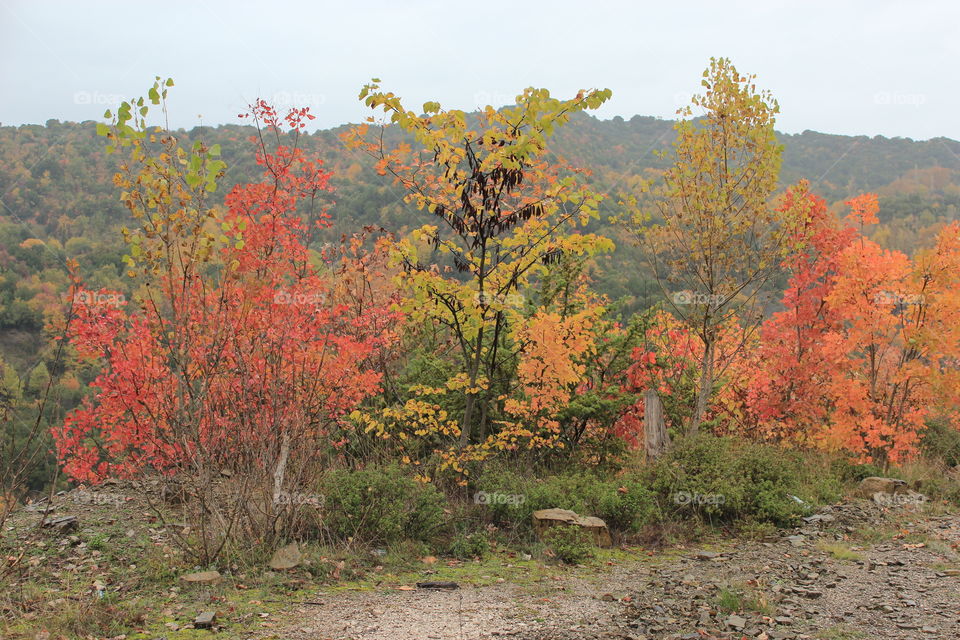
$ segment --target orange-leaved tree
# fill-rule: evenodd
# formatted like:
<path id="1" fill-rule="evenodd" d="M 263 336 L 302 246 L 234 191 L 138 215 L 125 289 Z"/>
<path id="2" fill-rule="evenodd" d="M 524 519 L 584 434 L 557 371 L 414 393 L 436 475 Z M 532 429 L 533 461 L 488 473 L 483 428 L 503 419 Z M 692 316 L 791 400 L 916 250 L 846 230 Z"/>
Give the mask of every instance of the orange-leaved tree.
<path id="1" fill-rule="evenodd" d="M 314 202 L 329 188 L 329 173 L 298 147 L 299 135 L 310 115 L 306 110 L 292 110 L 283 117 L 261 100 L 250 111 L 258 126 L 257 159 L 265 179 L 236 187 L 225 197 L 226 208 L 210 205 L 207 198 L 225 169 L 218 150 L 197 142 L 191 150 L 182 149 L 174 133 L 146 125 L 149 103 L 165 105 L 166 85 L 158 80 L 147 99 L 122 103 L 110 126 L 99 127 L 113 148 L 130 149 L 115 180 L 137 225 L 124 233 L 131 251 L 126 260 L 140 287 L 130 302 L 108 291 L 88 292 L 77 282 L 76 318 L 71 327 L 71 341 L 80 355 L 100 362 L 103 370 L 92 385 L 97 391 L 54 432 L 60 459 L 71 478 L 87 482 L 154 472 L 187 486 L 198 522 L 187 549 L 205 563 L 214 558 L 239 527 L 246 527 L 262 541 L 284 536 L 297 504 L 282 497 L 307 490 L 324 452 L 336 448 L 331 436 L 345 416 L 379 388 L 380 373 L 371 366 L 379 351 L 391 343 L 393 313 L 386 299 L 357 311 L 335 287 L 334 266 L 325 266 L 308 244 L 312 226 L 328 224 L 322 210 L 305 219 L 297 207 Z M 231 490 L 216 496 L 214 486 L 224 472 L 230 475 Z"/>
<path id="2" fill-rule="evenodd" d="M 349 144 L 373 155 L 381 172 L 390 174 L 404 190 L 405 198 L 432 220 L 396 244 L 394 254 L 408 298 L 403 308 L 418 323 L 439 327 L 449 334 L 458 362 L 450 379 L 429 393 L 454 391 L 463 394 L 463 404 L 456 419 L 447 412 L 419 431 L 441 434 L 461 451 L 481 456 L 512 438 L 500 431 L 517 427 L 516 435 L 535 443 L 553 441 L 539 431 L 546 424 L 536 420 L 521 427 L 505 419 L 505 402 L 511 393 L 520 350 L 515 340 L 524 337 L 513 328 L 536 311 L 529 291 L 561 258 L 586 257 L 613 248 L 608 239 L 581 231 L 583 226 L 597 217 L 600 197 L 582 184 L 576 170 L 551 160 L 547 143 L 551 134 L 575 113 L 600 106 L 611 95 L 608 90 L 582 91 L 569 100 L 555 99 L 544 89 L 527 89 L 517 98 L 517 105 L 496 110 L 488 106 L 475 116 L 427 102 L 419 114 L 406 108 L 398 96 L 381 90 L 376 81 L 363 89 L 359 97 L 372 109 L 382 110 L 390 122 L 386 132 L 372 137 L 369 125 L 360 126 L 347 137 Z M 367 427 L 388 438 L 390 429 L 377 419 L 366 419 Z M 384 142 L 390 133 L 398 133 L 402 140 L 391 147 Z M 419 400 L 410 410 L 421 415 Z"/>
<path id="3" fill-rule="evenodd" d="M 956 224 L 943 228 L 933 249 L 919 253 L 914 262 L 900 252 L 884 250 L 861 234 L 865 225 L 877 223 L 877 197 L 869 193 L 847 201 L 852 211 L 842 223 L 829 215 L 823 202 L 801 184 L 790 192 L 787 198 L 806 211 L 806 225 L 796 233 L 806 248 L 784 263 L 792 275 L 783 302 L 786 309 L 765 322 L 746 401 L 754 422 L 747 428 L 755 434 L 800 445 L 848 451 L 858 458 L 884 464 L 901 461 L 913 455 L 928 418 L 949 416 L 957 406 L 956 364 L 958 337 L 954 322 L 958 316 L 957 288 L 958 228 Z"/>

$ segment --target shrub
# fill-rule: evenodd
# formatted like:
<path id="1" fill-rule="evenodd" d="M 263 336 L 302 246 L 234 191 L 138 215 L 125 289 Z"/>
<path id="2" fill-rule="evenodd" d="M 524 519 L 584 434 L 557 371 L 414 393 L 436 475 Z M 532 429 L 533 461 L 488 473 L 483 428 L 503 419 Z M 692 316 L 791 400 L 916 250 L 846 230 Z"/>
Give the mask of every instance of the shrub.
<path id="1" fill-rule="evenodd" d="M 743 518 L 783 525 L 792 523 L 809 508 L 795 496 L 801 492 L 801 462 L 798 457 L 775 447 L 704 434 L 682 439 L 648 471 L 651 478 L 650 486 L 665 509 L 680 517 L 698 517 L 728 521 Z"/>
<path id="2" fill-rule="evenodd" d="M 607 486 L 607 490 L 602 493 L 596 508 L 596 515 L 604 520 L 610 528 L 625 532 L 636 532 L 645 524 L 651 522 L 655 519 L 656 507 L 653 494 L 644 483 L 642 477 L 634 476 L 627 476 L 621 484 L 615 481 Z"/>
<path id="3" fill-rule="evenodd" d="M 956 471 L 949 467 L 941 459 L 920 458 L 905 464 L 897 470 L 898 476 L 905 480 L 914 489 L 934 500 L 944 500 L 960 505 L 960 477 Z"/>
<path id="4" fill-rule="evenodd" d="M 930 457 L 941 460 L 950 467 L 960 465 L 960 432 L 944 421 L 931 421 L 922 435 L 920 446 L 924 454 Z"/>
<path id="5" fill-rule="evenodd" d="M 561 525 L 548 528 L 543 534 L 543 542 L 553 553 L 557 559 L 567 564 L 578 564 L 594 557 L 594 549 L 590 533 L 576 526 Z"/>
<path id="6" fill-rule="evenodd" d="M 859 464 L 845 457 L 835 459 L 830 470 L 845 483 L 857 483 L 867 477 L 882 476 L 888 475 L 881 468 L 873 464 Z"/>
<path id="7" fill-rule="evenodd" d="M 655 509 L 652 496 L 640 477 L 619 478 L 602 478 L 591 472 L 581 472 L 551 476 L 541 479 L 527 479 L 515 473 L 500 470 L 487 472 L 480 480 L 481 489 L 489 495 L 511 495 L 522 496 L 522 501 L 492 501 L 487 505 L 491 518 L 496 522 L 529 532 L 532 528 L 532 513 L 537 510 L 551 508 L 569 509 L 583 515 L 592 515 L 602 518 L 611 529 L 619 531 L 635 531 L 651 520 Z"/>
<path id="8" fill-rule="evenodd" d="M 353 539 L 364 543 L 390 546 L 405 540 L 431 542 L 442 533 L 446 519 L 444 515 L 445 498 L 433 485 L 421 483 L 408 476 L 396 465 L 358 470 L 337 470 L 328 474 L 322 482 L 321 490 L 324 497 L 324 523 L 327 533 L 336 540 Z"/>
<path id="9" fill-rule="evenodd" d="M 450 547 L 450 554 L 455 557 L 461 559 L 483 558 L 489 553 L 491 547 L 487 538 L 483 533 L 477 532 L 467 534 L 463 532 L 458 532 L 452 540 Z"/>

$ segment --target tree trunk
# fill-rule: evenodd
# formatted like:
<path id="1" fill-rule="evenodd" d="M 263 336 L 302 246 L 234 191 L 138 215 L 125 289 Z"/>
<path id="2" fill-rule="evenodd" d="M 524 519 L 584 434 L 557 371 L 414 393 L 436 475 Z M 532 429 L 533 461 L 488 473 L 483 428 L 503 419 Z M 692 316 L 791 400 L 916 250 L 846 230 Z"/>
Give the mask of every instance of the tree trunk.
<path id="1" fill-rule="evenodd" d="M 645 453 L 648 460 L 655 460 L 669 448 L 670 442 L 663 418 L 661 401 L 655 389 L 647 389 L 644 393 L 644 431 Z"/>
<path id="2" fill-rule="evenodd" d="M 692 436 L 697 434 L 705 416 L 713 385 L 713 370 L 715 345 L 712 341 L 705 345 L 704 354 L 701 365 L 701 374 L 696 405 L 692 416 L 687 435 Z"/>
<path id="3" fill-rule="evenodd" d="M 274 473 L 274 490 L 273 492 L 274 504 L 277 504 L 280 500 L 286 468 L 289 456 L 290 437 L 288 432 L 285 430 L 282 437 L 281 446 Z"/>

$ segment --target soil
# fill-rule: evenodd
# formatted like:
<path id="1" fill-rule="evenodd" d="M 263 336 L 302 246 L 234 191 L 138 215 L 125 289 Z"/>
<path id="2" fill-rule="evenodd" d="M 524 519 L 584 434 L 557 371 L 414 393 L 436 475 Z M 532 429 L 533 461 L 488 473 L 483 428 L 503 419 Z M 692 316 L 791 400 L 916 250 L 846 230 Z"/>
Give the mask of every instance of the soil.
<path id="1" fill-rule="evenodd" d="M 611 639 L 625 640 L 738 638 L 777 639 L 960 639 L 960 571 L 949 567 L 960 538 L 960 518 L 949 515 L 921 515 L 905 511 L 892 511 L 865 501 L 825 508 L 820 517 L 771 541 L 739 541 L 712 551 L 691 549 L 652 558 L 647 562 L 609 567 L 595 575 L 545 578 L 544 583 L 521 586 L 508 583 L 449 591 L 415 589 L 352 593 L 319 593 L 313 604 L 290 611 L 286 618 L 295 622 L 277 636 L 290 639 L 373 640 L 467 640 L 495 638 L 522 640 Z M 843 539 L 874 527 L 878 543 L 859 546 Z M 894 525 L 904 528 L 885 537 L 880 533 Z M 737 594 L 733 603 L 724 600 L 724 594 Z"/>
<path id="2" fill-rule="evenodd" d="M 599 639 L 642 640 L 715 639 L 802 640 L 960 639 L 960 516 L 933 504 L 881 504 L 859 499 L 823 508 L 795 529 L 780 531 L 763 540 L 721 538 L 703 546 L 666 545 L 614 553 L 583 568 L 563 568 L 548 560 L 526 560 L 500 576 L 494 563 L 467 564 L 473 571 L 461 571 L 458 590 L 428 589 L 386 581 L 370 590 L 370 582 L 320 587 L 301 569 L 285 572 L 262 571 L 291 591 L 263 588 L 255 594 L 239 583 L 256 577 L 227 569 L 222 586 L 188 589 L 157 583 L 155 601 L 164 605 L 165 631 L 116 637 L 161 639 L 195 638 L 194 619 L 199 611 L 218 611 L 217 623 L 203 637 L 260 640 L 476 640 L 480 639 L 549 640 Z M 58 611 L 50 602 L 97 602 L 98 589 L 128 600 L 147 552 L 170 544 L 170 527 L 159 526 L 134 489 L 113 484 L 92 493 L 76 491 L 56 497 L 48 521 L 64 521 L 62 531 L 35 527 L 46 507 L 20 510 L 4 527 L 9 543 L 24 542 L 30 555 L 8 589 L 19 590 L 45 575 L 46 591 L 27 603 L 28 627 L 41 629 L 47 616 Z M 425 563 L 420 581 L 440 578 Z M 144 604 L 146 619 L 155 620 L 158 612 Z M 60 638 L 32 631 L 28 638 Z M 129 574 L 110 570 L 129 565 Z"/>

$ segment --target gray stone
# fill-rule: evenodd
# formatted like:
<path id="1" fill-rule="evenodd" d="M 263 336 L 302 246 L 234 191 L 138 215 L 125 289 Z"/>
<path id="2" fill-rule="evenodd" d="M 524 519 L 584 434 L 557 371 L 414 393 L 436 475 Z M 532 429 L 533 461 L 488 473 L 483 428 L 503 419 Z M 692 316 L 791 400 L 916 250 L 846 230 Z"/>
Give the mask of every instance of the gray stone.
<path id="1" fill-rule="evenodd" d="M 197 584 L 215 584 L 220 582 L 222 578 L 220 573 L 217 571 L 202 571 L 181 576 L 181 580 L 188 583 Z"/>
<path id="2" fill-rule="evenodd" d="M 276 570 L 285 570 L 297 567 L 301 562 L 302 556 L 297 543 L 291 543 L 275 551 L 269 562 L 270 568 Z"/>
<path id="3" fill-rule="evenodd" d="M 205 611 L 198 614 L 194 621 L 194 628 L 199 629 L 208 629 L 213 627 L 216 621 L 216 617 L 217 615 L 215 611 Z"/>
<path id="4" fill-rule="evenodd" d="M 729 627 L 736 629 L 741 629 L 745 627 L 748 621 L 743 617 L 738 615 L 732 615 L 727 618 L 726 623 Z"/>

